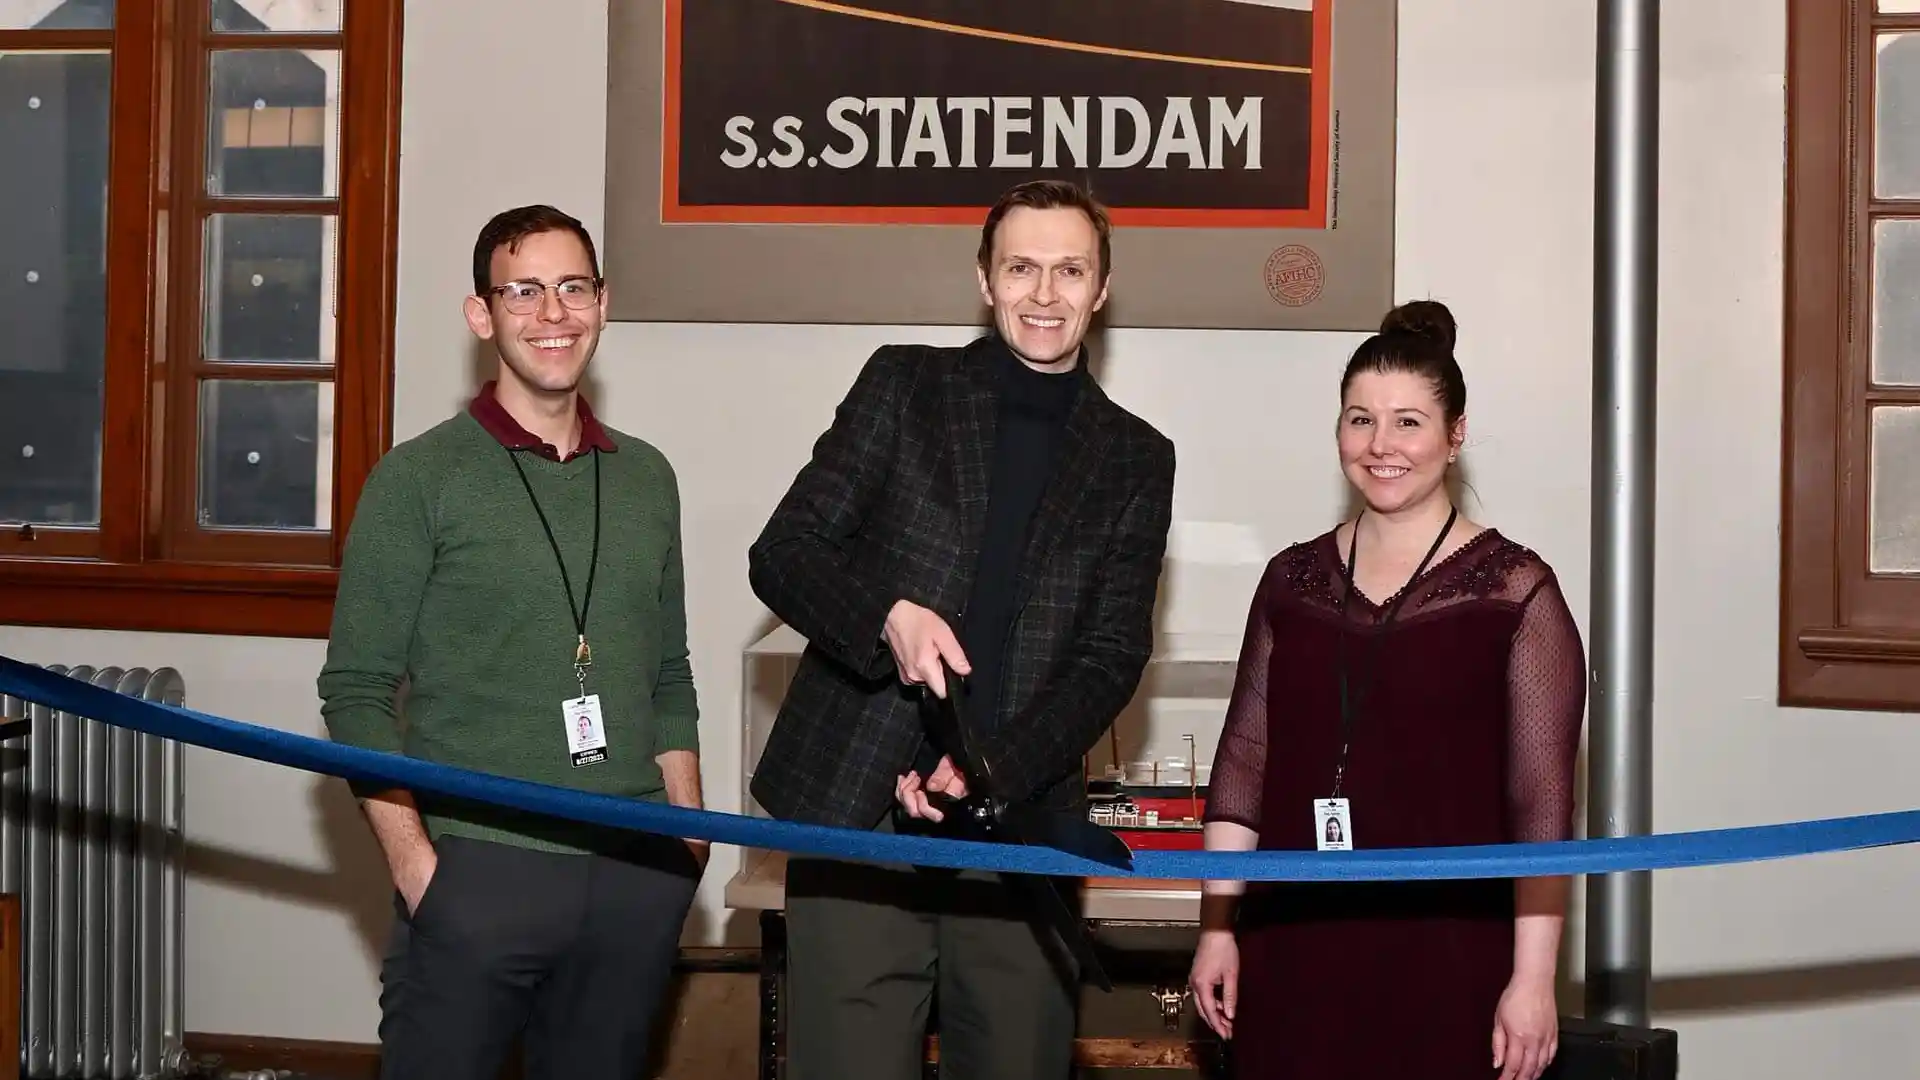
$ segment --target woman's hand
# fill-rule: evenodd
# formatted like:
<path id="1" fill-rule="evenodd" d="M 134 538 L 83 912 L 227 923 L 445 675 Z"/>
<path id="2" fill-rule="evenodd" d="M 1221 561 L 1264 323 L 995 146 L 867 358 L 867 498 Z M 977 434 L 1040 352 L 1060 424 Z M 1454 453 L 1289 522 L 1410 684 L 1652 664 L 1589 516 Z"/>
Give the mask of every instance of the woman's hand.
<path id="1" fill-rule="evenodd" d="M 1210 929 L 1202 932 L 1190 973 L 1189 984 L 1198 1011 L 1207 1024 L 1222 1038 L 1231 1039 L 1239 969 L 1239 955 L 1236 941 L 1231 929 Z"/>
<path id="2" fill-rule="evenodd" d="M 1557 1002 L 1551 980 L 1517 976 L 1504 991 L 1496 1009 L 1492 1038 L 1493 1066 L 1501 1070 L 1498 1080 L 1536 1080 L 1557 1054 L 1558 1019 Z"/>

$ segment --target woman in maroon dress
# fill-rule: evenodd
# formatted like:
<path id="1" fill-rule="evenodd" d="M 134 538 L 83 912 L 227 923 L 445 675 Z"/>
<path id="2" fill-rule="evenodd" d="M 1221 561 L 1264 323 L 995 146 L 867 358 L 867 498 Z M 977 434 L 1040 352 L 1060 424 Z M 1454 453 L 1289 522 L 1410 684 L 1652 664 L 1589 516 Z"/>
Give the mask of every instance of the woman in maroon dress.
<path id="1" fill-rule="evenodd" d="M 1444 484 L 1464 438 L 1465 385 L 1453 354 L 1454 322 L 1444 305 L 1423 301 L 1397 307 L 1353 356 L 1343 377 L 1337 445 L 1342 469 L 1364 505 L 1353 521 L 1278 553 L 1268 564 L 1252 601 L 1235 684 L 1212 775 L 1205 836 L 1210 850 L 1394 848 L 1556 840 L 1572 835 L 1575 754 L 1586 701 L 1583 645 L 1551 568 L 1533 551 L 1458 514 Z M 1207 882 L 1191 985 L 1204 1019 L 1230 1042 L 1235 1075 L 1264 1080 L 1535 1080 L 1557 1051 L 1556 966 L 1569 882 L 1558 879 L 1308 883 Z"/>

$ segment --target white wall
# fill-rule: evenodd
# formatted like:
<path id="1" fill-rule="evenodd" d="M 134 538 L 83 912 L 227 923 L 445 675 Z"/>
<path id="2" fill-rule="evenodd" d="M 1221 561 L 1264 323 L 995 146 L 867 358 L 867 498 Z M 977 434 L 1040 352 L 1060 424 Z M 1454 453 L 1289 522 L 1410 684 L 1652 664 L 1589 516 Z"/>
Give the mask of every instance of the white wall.
<path id="1" fill-rule="evenodd" d="M 1656 828 L 1665 831 L 1903 808 L 1916 802 L 1906 765 L 1920 748 L 1910 717 L 1783 710 L 1772 705 L 1777 602 L 1784 20 L 1781 0 L 1693 0 L 1665 11 L 1657 623 Z M 1469 510 L 1539 549 L 1560 570 L 1584 624 L 1587 595 L 1593 5 L 1479 0 L 1472 4 L 1409 3 L 1402 9 L 1398 295 L 1443 298 L 1458 313 L 1470 389 Z M 1920 922 L 1907 916 L 1920 878 L 1920 855 L 1903 848 L 1656 876 L 1657 1020 L 1678 1027 L 1691 1080 L 1880 1075 L 1907 1069 L 1920 1050 Z M 476 363 L 458 312 L 473 232 L 491 212 L 516 202 L 551 201 L 600 225 L 604 116 L 560 111 L 568 89 L 597 100 L 605 81 L 605 0 L 557 0 L 541 5 L 540 49 L 502 30 L 524 13 L 498 0 L 410 5 L 406 56 L 397 417 L 402 438 L 439 421 L 471 391 Z M 964 329 L 625 325 L 610 328 L 596 366 L 600 407 L 614 424 L 655 441 L 676 461 L 685 489 L 692 636 L 713 807 L 737 808 L 738 652 L 766 623 L 744 580 L 744 549 L 868 350 L 888 339 L 963 340 Z M 189 813 L 197 870 L 189 895 L 189 1020 L 192 1029 L 371 1041 L 386 892 L 374 851 L 338 786 L 285 770 L 194 752 Z M 1180 446 L 1175 545 L 1163 629 L 1237 633 L 1264 554 L 1327 526 L 1341 496 L 1330 440 L 1338 371 L 1353 336 L 1120 330 L 1107 336 L 1104 376 L 1112 394 L 1162 427 Z M 0 629 L 0 652 L 39 662 L 171 663 L 186 672 L 193 706 L 317 735 L 313 680 L 320 643 Z M 721 939 L 720 886 L 734 869 L 733 851 L 717 851 L 691 939 Z M 1218 563 L 1190 539 L 1210 523 L 1252 535 L 1259 558 Z"/>

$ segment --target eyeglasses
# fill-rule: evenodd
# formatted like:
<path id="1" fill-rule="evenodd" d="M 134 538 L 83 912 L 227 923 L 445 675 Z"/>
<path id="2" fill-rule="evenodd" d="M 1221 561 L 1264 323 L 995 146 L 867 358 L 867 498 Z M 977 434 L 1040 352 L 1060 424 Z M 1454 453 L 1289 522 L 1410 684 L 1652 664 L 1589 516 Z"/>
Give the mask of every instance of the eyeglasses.
<path id="1" fill-rule="evenodd" d="M 585 310 L 597 302 L 602 282 L 599 278 L 568 277 L 553 285 L 531 279 L 508 282 L 492 288 L 489 293 L 500 295 L 504 307 L 510 312 L 519 315 L 533 314 L 543 302 L 548 290 L 554 291 L 563 306 L 575 310 Z"/>

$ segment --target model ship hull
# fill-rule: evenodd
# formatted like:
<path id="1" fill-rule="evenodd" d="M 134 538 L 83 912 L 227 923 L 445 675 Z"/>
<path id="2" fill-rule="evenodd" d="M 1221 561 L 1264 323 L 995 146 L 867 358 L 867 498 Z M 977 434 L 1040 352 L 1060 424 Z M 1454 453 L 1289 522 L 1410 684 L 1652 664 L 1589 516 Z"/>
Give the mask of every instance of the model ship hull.
<path id="1" fill-rule="evenodd" d="M 1088 779 L 1089 820 L 1114 832 L 1132 851 L 1204 849 L 1203 826 L 1207 789 L 1204 785 L 1130 783 L 1109 778 Z"/>

